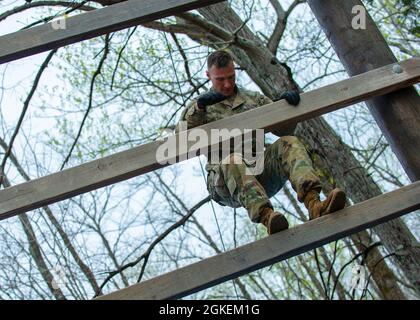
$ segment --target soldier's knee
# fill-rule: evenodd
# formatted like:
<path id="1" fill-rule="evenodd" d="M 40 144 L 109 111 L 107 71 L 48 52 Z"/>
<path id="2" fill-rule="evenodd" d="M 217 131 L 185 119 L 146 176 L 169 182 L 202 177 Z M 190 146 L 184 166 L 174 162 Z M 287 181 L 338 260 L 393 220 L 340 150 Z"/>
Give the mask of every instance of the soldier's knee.
<path id="1" fill-rule="evenodd" d="M 274 148 L 276 154 L 280 156 L 284 154 L 285 151 L 289 149 L 293 146 L 300 145 L 300 143 L 299 139 L 295 136 L 283 136 L 277 140 L 273 143 L 272 148 Z"/>
<path id="2" fill-rule="evenodd" d="M 241 155 L 233 153 L 223 159 L 222 160 L 220 164 L 221 172 L 222 172 L 225 179 L 226 180 L 228 180 L 230 176 L 234 176 L 235 178 L 240 175 L 241 170 L 241 166 L 243 163 L 243 159 Z"/>
<path id="3" fill-rule="evenodd" d="M 242 164 L 244 163 L 242 155 L 238 153 L 232 153 L 222 161 L 222 164 Z"/>
<path id="4" fill-rule="evenodd" d="M 291 145 L 300 144 L 300 140 L 295 136 L 284 136 L 279 139 L 280 140 L 282 144 L 286 144 L 284 143 Z"/>

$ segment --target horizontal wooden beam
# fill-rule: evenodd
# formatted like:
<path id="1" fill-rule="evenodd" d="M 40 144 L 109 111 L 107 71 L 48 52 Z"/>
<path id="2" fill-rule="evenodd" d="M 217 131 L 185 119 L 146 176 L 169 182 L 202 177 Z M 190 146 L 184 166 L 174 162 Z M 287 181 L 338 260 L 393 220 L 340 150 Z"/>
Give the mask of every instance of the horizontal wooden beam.
<path id="1" fill-rule="evenodd" d="M 228 118 L 213 122 L 177 135 L 177 139 L 182 134 L 187 135 L 198 129 L 205 130 L 209 136 L 212 129 L 222 128 L 231 129 L 258 129 L 263 128 L 269 130 L 289 126 L 293 123 L 312 118 L 320 115 L 364 100 L 376 95 L 382 95 L 420 81 L 420 58 L 414 58 L 399 63 L 398 68 L 394 65 L 390 65 L 302 94 L 299 106 L 295 107 L 289 105 L 283 100 L 252 110 L 241 113 Z M 155 141 L 137 147 L 96 160 L 31 181 L 0 190 L 0 220 L 55 202 L 75 196 L 89 191 L 143 174 L 165 166 L 165 164 L 159 164 L 156 159 L 157 150 L 162 145 L 163 141 Z M 188 140 L 188 151 L 194 153 L 208 146 L 216 147 L 218 143 L 208 144 L 204 141 L 197 143 Z M 178 154 L 181 158 L 186 157 L 186 152 L 178 149 Z M 175 156 L 169 159 L 175 162 Z"/>
<path id="2" fill-rule="evenodd" d="M 384 194 L 347 208 L 333 214 L 316 219 L 254 242 L 170 272 L 98 298 L 106 300 L 113 299 L 177 299 L 237 277 L 311 250 L 326 244 L 420 208 L 420 181 L 391 192 Z"/>
<path id="3" fill-rule="evenodd" d="M 221 2 L 225 0 L 130 0 L 106 7 L 67 18 L 65 21 L 65 29 L 59 29 L 57 22 L 48 23 L 25 30 L 19 31 L 9 34 L 0 37 L 0 64 L 39 53 L 109 33 L 186 11 Z"/>

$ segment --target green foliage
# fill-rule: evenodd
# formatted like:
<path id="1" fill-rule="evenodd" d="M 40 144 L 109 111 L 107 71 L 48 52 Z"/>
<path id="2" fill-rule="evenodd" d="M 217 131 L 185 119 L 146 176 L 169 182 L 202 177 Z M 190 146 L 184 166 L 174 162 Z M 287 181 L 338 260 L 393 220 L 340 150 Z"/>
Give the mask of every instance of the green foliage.
<path id="1" fill-rule="evenodd" d="M 419 26 L 420 16 L 419 14 L 420 10 L 420 0 L 386 0 L 384 1 L 379 1 L 380 5 L 384 6 L 384 9 L 389 10 L 392 15 L 392 19 L 401 27 L 400 31 L 406 30 L 412 35 L 416 37 L 420 37 L 420 24 Z M 368 5 L 374 5 L 377 0 L 367 0 Z"/>

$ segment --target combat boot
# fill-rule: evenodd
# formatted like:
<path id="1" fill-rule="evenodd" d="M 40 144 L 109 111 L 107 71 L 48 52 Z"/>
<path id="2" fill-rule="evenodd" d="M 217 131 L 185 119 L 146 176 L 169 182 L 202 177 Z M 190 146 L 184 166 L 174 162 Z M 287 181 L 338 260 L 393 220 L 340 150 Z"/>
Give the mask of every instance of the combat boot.
<path id="1" fill-rule="evenodd" d="M 343 190 L 336 188 L 329 193 L 327 197 L 324 201 L 320 201 L 319 194 L 316 190 L 310 190 L 305 197 L 304 200 L 305 207 L 308 209 L 310 220 L 315 219 L 320 217 L 342 209 L 345 207 L 346 200 L 346 196 Z"/>
<path id="2" fill-rule="evenodd" d="M 260 222 L 267 228 L 267 231 L 269 235 L 288 229 L 289 225 L 287 220 L 283 214 L 273 211 L 273 209 L 269 207 L 265 207 L 262 211 L 260 216 L 261 218 Z"/>

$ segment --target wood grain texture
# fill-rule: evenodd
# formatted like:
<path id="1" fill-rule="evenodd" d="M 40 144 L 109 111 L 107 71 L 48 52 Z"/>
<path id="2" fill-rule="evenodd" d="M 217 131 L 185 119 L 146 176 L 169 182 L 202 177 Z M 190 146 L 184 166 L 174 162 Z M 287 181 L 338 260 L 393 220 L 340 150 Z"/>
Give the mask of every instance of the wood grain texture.
<path id="1" fill-rule="evenodd" d="M 420 181 L 399 189 L 368 200 L 342 210 L 333 214 L 316 219 L 254 242 L 170 272 L 98 298 L 106 300 L 115 299 L 177 299 L 210 287 L 292 257 L 373 226 L 420 208 Z"/>
<path id="2" fill-rule="evenodd" d="M 67 18 L 65 24 L 65 29 L 54 29 L 53 22 L 39 26 L 5 35 L 0 37 L 0 64 L 18 59 L 88 39 L 144 23 L 176 14 L 182 12 L 217 3 L 225 0 L 130 0 L 106 7 Z"/>
<path id="3" fill-rule="evenodd" d="M 403 70 L 401 73 L 393 73 L 393 64 L 302 94 L 300 103 L 298 107 L 290 106 L 283 100 L 252 110 L 241 113 L 228 118 L 213 122 L 177 135 L 188 134 L 195 130 L 202 129 L 209 133 L 211 129 L 223 128 L 230 129 L 258 129 L 262 128 L 270 130 L 287 126 L 291 123 L 306 120 L 361 101 L 376 95 L 381 95 L 418 82 L 420 78 L 420 58 L 414 58 L 399 63 Z M 28 182 L 0 190 L 0 220 L 61 200 L 155 170 L 166 165 L 157 163 L 156 156 L 156 151 L 163 142 L 155 141 L 65 170 Z M 198 155 L 200 149 L 205 149 L 209 146 L 215 147 L 218 143 L 208 144 L 204 141 L 197 143 L 188 141 L 188 151 Z M 178 155 L 182 158 L 187 154 L 178 150 Z M 169 159 L 175 161 L 175 156 Z"/>

